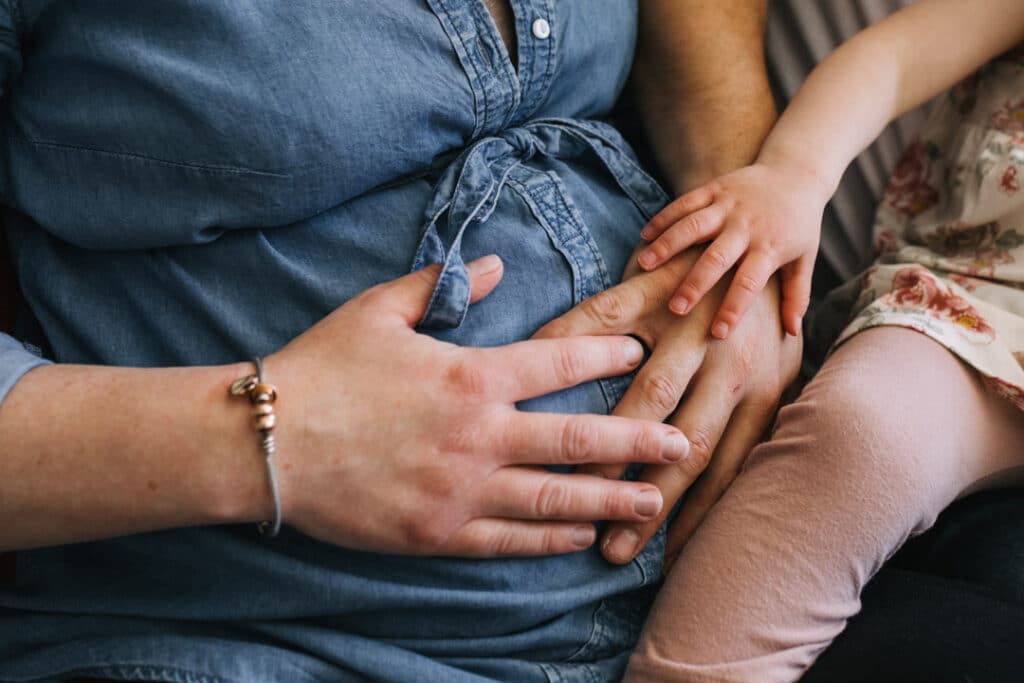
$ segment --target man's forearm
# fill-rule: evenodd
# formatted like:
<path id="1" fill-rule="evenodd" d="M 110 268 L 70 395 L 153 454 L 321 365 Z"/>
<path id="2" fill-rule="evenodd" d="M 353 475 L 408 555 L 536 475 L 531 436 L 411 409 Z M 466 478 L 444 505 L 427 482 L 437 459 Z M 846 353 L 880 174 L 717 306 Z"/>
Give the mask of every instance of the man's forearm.
<path id="1" fill-rule="evenodd" d="M 641 0 L 639 38 L 632 82 L 646 132 L 659 165 L 674 193 L 681 193 L 716 176 L 753 161 L 776 116 L 764 60 L 764 31 L 768 0 Z"/>

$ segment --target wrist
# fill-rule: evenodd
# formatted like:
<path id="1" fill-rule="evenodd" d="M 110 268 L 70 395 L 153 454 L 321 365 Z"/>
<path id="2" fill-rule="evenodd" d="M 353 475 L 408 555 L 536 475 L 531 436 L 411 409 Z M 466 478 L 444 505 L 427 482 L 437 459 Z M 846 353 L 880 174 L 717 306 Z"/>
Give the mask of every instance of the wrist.
<path id="1" fill-rule="evenodd" d="M 782 171 L 788 176 L 797 178 L 811 191 L 818 196 L 823 205 L 829 201 L 836 191 L 844 169 L 829 169 L 827 164 L 819 163 L 806 157 L 802 152 L 803 148 L 798 145 L 774 141 L 769 138 L 758 155 L 756 163 Z"/>
<path id="2" fill-rule="evenodd" d="M 650 105 L 645 110 L 645 127 L 661 172 L 675 194 L 680 195 L 727 173 L 752 163 L 756 158 L 763 142 L 777 119 L 777 113 L 766 85 L 756 78 L 750 78 L 718 92 L 705 92 L 697 101 L 679 100 L 661 109 Z M 743 95 L 737 103 L 737 92 Z"/>
<path id="3" fill-rule="evenodd" d="M 274 511 L 264 456 L 260 445 L 259 434 L 252 427 L 252 410 L 248 401 L 238 400 L 229 394 L 229 387 L 237 378 L 255 373 L 251 361 L 203 369 L 199 378 L 205 388 L 197 402 L 201 428 L 196 430 L 200 447 L 196 503 L 209 523 L 255 523 L 271 519 Z"/>

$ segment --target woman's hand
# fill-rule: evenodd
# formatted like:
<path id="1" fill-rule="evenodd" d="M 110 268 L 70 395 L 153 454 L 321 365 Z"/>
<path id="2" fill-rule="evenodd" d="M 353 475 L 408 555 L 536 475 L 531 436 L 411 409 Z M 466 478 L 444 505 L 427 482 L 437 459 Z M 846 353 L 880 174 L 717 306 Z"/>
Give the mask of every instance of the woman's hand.
<path id="1" fill-rule="evenodd" d="M 660 465 L 681 459 L 688 445 L 677 429 L 658 422 L 606 416 L 537 414 L 516 411 L 513 403 L 597 378 L 625 374 L 638 366 L 643 352 L 637 341 L 624 337 L 595 337 L 524 342 L 491 349 L 462 348 L 435 340 L 412 329 L 425 308 L 437 276 L 437 268 L 428 268 L 358 295 L 266 361 L 269 378 L 279 387 L 278 466 L 285 521 L 311 536 L 353 548 L 385 552 L 478 556 L 550 554 L 577 551 L 592 545 L 595 535 L 592 520 L 609 519 L 637 522 L 658 518 L 663 500 L 655 484 L 608 481 L 575 474 L 554 474 L 539 466 L 591 462 L 619 466 L 634 460 Z M 494 256 L 470 264 L 474 301 L 488 294 L 502 277 L 501 262 Z"/>
<path id="2" fill-rule="evenodd" d="M 644 341 L 652 353 L 614 412 L 616 416 L 670 421 L 689 438 L 689 454 L 676 464 L 646 467 L 640 480 L 657 484 L 666 502 L 659 516 L 643 522 L 611 524 L 605 533 L 601 551 L 613 563 L 629 562 L 652 536 L 681 494 L 693 487 L 670 531 L 666 556 L 670 562 L 735 477 L 751 448 L 760 440 L 774 414 L 783 389 L 797 376 L 803 340 L 783 334 L 779 321 L 778 290 L 774 280 L 757 298 L 750 313 L 726 340 L 711 339 L 706 332 L 724 294 L 725 284 L 721 282 L 684 318 L 673 315 L 666 306 L 679 281 L 701 254 L 692 249 L 650 273 L 630 267 L 621 284 L 589 299 L 541 329 L 536 336 L 547 339 L 599 334 L 631 334 Z M 623 466 L 590 466 L 581 470 L 615 479 L 623 475 Z"/>

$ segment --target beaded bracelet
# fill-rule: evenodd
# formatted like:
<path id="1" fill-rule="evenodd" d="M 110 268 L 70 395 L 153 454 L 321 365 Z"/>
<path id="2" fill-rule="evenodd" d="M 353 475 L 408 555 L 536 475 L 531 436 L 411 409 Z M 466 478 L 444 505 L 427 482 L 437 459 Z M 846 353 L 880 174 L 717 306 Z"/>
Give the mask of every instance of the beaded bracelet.
<path id="1" fill-rule="evenodd" d="M 276 447 L 273 431 L 276 425 L 276 417 L 273 406 L 277 396 L 276 386 L 266 383 L 262 359 L 256 356 L 253 360 L 258 373 L 237 379 L 231 386 L 229 391 L 231 396 L 247 396 L 253 407 L 253 426 L 260 436 L 261 447 L 265 458 L 274 509 L 274 515 L 272 521 L 265 521 L 258 524 L 259 534 L 272 539 L 278 534 L 282 521 L 282 514 L 277 480 L 273 463 Z"/>

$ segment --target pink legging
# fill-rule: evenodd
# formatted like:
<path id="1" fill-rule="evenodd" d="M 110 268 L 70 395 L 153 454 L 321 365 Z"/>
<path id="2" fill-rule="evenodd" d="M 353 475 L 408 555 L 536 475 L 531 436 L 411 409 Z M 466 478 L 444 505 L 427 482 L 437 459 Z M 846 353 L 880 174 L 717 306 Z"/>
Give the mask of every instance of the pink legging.
<path id="1" fill-rule="evenodd" d="M 909 329 L 889 327 L 865 330 L 839 348 L 793 405 L 782 408 L 773 438 L 752 451 L 745 468 L 682 552 L 658 597 L 624 680 L 631 683 L 667 681 L 791 681 L 799 678 L 860 608 L 859 593 L 884 562 L 911 536 L 930 528 L 939 512 L 964 493 L 1020 480 L 1024 469 L 1024 414 L 990 392 L 976 373 L 935 342 Z"/>

